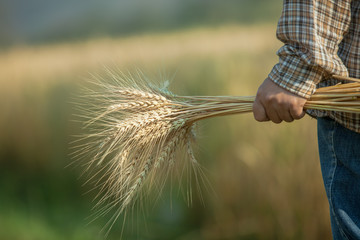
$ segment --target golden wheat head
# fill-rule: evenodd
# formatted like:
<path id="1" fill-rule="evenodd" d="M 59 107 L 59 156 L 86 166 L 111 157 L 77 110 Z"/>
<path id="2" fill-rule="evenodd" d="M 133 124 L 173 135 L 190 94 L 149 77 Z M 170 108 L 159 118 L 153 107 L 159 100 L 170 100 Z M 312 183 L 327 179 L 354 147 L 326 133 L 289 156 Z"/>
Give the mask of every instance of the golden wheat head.
<path id="1" fill-rule="evenodd" d="M 178 96 L 171 93 L 166 88 L 152 83 L 140 72 L 135 75 L 116 73 L 108 70 L 105 78 L 97 76 L 92 83 L 93 87 L 87 88 L 84 98 L 87 102 L 80 106 L 83 113 L 82 117 L 86 118 L 85 127 L 89 132 L 77 141 L 77 149 L 74 153 L 75 157 L 86 160 L 86 169 L 90 176 L 89 181 L 93 181 L 98 193 L 97 197 L 98 201 L 96 215 L 102 217 L 113 210 L 117 213 L 110 218 L 108 225 L 109 229 L 119 216 L 134 205 L 144 185 L 155 186 L 161 191 L 167 176 L 173 176 L 176 171 L 182 175 L 184 169 L 190 170 L 197 182 L 203 181 L 201 169 L 193 153 L 192 143 L 195 139 L 194 123 L 205 118 L 234 114 L 252 112 L 252 107 L 255 97 L 207 96 Z M 360 113 L 360 81 L 352 79 L 339 79 L 353 81 L 353 83 L 343 84 L 319 89 L 305 105 L 305 109 L 313 109 L 329 111 L 339 111 L 355 113 Z M 187 195 L 189 202 L 192 194 L 190 190 Z M 179 157 L 179 151 L 186 154 Z"/>
<path id="2" fill-rule="evenodd" d="M 194 123 L 202 116 L 193 112 L 192 100 L 176 96 L 169 92 L 166 88 L 158 86 L 146 80 L 144 76 L 140 73 L 135 76 L 112 72 L 107 70 L 106 80 L 96 75 L 91 87 L 87 88 L 84 97 L 87 101 L 79 106 L 82 112 L 81 117 L 85 118 L 85 129 L 89 132 L 77 141 L 74 154 L 76 158 L 85 160 L 86 170 L 90 176 L 88 181 L 92 181 L 98 192 L 95 216 L 103 216 L 115 209 L 116 214 L 109 220 L 109 229 L 122 212 L 133 206 L 142 188 L 146 183 L 150 188 L 155 185 L 160 192 L 167 176 L 182 175 L 184 170 L 191 171 L 198 181 L 202 181 L 201 169 L 193 154 L 192 143 L 195 139 Z M 179 152 L 184 153 L 180 160 L 178 156 Z M 187 197 L 191 201 L 191 192 Z"/>

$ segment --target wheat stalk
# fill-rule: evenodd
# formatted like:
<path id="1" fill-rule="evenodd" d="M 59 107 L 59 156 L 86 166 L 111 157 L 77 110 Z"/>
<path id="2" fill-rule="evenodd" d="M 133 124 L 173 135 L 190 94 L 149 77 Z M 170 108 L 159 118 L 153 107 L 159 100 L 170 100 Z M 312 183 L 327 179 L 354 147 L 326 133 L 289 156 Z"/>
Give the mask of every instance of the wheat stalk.
<path id="1" fill-rule="evenodd" d="M 113 208 L 117 211 L 108 224 L 109 229 L 122 213 L 133 206 L 144 184 L 163 186 L 164 179 L 160 179 L 169 175 L 175 170 L 186 164 L 190 165 L 197 180 L 202 179 L 200 166 L 194 156 L 191 143 L 195 136 L 194 131 L 194 124 L 200 120 L 213 117 L 252 112 L 252 107 L 255 97 L 215 96 L 178 96 L 171 93 L 166 89 L 149 83 L 143 75 L 139 74 L 135 77 L 115 73 L 108 70 L 108 78 L 113 80 L 112 85 L 103 79 L 95 83 L 96 89 L 87 89 L 86 99 L 94 100 L 82 107 L 86 120 L 85 125 L 90 133 L 81 137 L 77 144 L 77 149 L 73 154 L 79 159 L 83 158 L 87 160 L 86 170 L 92 174 L 88 181 L 93 181 L 98 193 L 97 212 L 97 216 L 107 215 Z M 318 89 L 314 95 L 307 101 L 304 108 L 311 109 L 360 113 L 360 80 L 334 76 L 340 80 L 349 80 L 353 82 Z M 184 151 L 188 159 L 179 159 L 175 157 L 179 151 Z"/>

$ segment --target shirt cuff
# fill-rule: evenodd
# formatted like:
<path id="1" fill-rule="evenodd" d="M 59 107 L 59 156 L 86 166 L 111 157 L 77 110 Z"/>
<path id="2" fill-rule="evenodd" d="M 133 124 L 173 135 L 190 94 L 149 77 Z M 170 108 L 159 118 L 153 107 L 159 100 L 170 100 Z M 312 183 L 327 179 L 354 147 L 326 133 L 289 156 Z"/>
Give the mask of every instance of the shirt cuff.
<path id="1" fill-rule="evenodd" d="M 268 77 L 275 83 L 281 87 L 297 95 L 309 99 L 316 90 L 316 85 L 322 78 L 324 74 L 324 70 L 317 66 L 312 66 L 308 64 L 302 59 L 296 56 L 292 55 L 282 56 L 281 55 L 279 63 L 274 66 Z"/>

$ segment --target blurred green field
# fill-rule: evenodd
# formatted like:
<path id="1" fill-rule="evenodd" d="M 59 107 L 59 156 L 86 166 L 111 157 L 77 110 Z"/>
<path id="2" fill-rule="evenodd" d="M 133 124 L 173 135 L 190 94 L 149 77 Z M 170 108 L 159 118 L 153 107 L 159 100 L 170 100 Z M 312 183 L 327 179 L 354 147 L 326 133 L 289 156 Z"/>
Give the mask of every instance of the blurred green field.
<path id="1" fill-rule="evenodd" d="M 3 50 L 0 54 L 0 239 L 28 240 L 69 239 L 103 239 L 105 234 L 100 231 L 108 219 L 101 218 L 89 224 L 94 193 L 85 194 L 92 186 L 83 185 L 86 179 L 80 177 L 82 170 L 80 166 L 68 166 L 71 162 L 69 147 L 74 135 L 84 132 L 80 124 L 73 121 L 76 111 L 73 105 L 80 88 L 93 73 L 101 72 L 104 66 L 129 71 L 139 68 L 154 78 L 170 79 L 172 91 L 179 94 L 194 95 L 254 95 L 259 85 L 277 61 L 276 51 L 281 45 L 275 38 L 275 25 L 259 25 L 245 26 L 228 26 L 213 28 L 201 28 L 155 34 L 150 34 L 121 38 L 104 38 L 78 42 L 29 47 L 19 47 Z M 123 239 L 172 239 L 185 240 L 240 239 L 331 239 L 328 215 L 328 206 L 322 184 L 316 141 L 316 121 L 308 118 L 289 124 L 256 123 L 250 114 L 207 120 L 201 123 L 198 144 L 198 159 L 205 166 L 213 191 L 204 192 L 205 206 L 195 197 L 193 206 L 188 207 L 182 196 L 165 191 L 158 203 L 148 202 L 146 215 L 135 213 L 123 233 Z M 108 239 L 120 239 L 121 220 L 113 227 Z M 170 210 L 170 197 L 173 205 Z"/>

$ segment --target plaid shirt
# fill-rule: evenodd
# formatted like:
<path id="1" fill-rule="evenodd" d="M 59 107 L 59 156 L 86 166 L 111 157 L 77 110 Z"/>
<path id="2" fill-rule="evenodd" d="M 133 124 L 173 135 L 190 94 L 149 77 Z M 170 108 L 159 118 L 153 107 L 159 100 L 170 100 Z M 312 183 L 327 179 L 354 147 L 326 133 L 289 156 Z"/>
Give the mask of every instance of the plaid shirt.
<path id="1" fill-rule="evenodd" d="M 332 75 L 351 76 L 349 77 L 360 78 L 360 0 L 343 0 L 339 1 L 319 0 L 284 0 L 283 13 L 278 23 L 277 34 L 277 38 L 285 44 L 277 53 L 279 57 L 279 63 L 275 65 L 268 77 L 275 83 L 293 93 L 303 97 L 308 98 L 315 92 L 317 88 L 336 84 L 339 82 L 331 78 Z M 311 110 L 307 112 L 314 117 L 320 117 L 329 116 L 344 126 L 350 129 L 360 133 L 360 115 L 346 113 L 317 111 Z"/>

